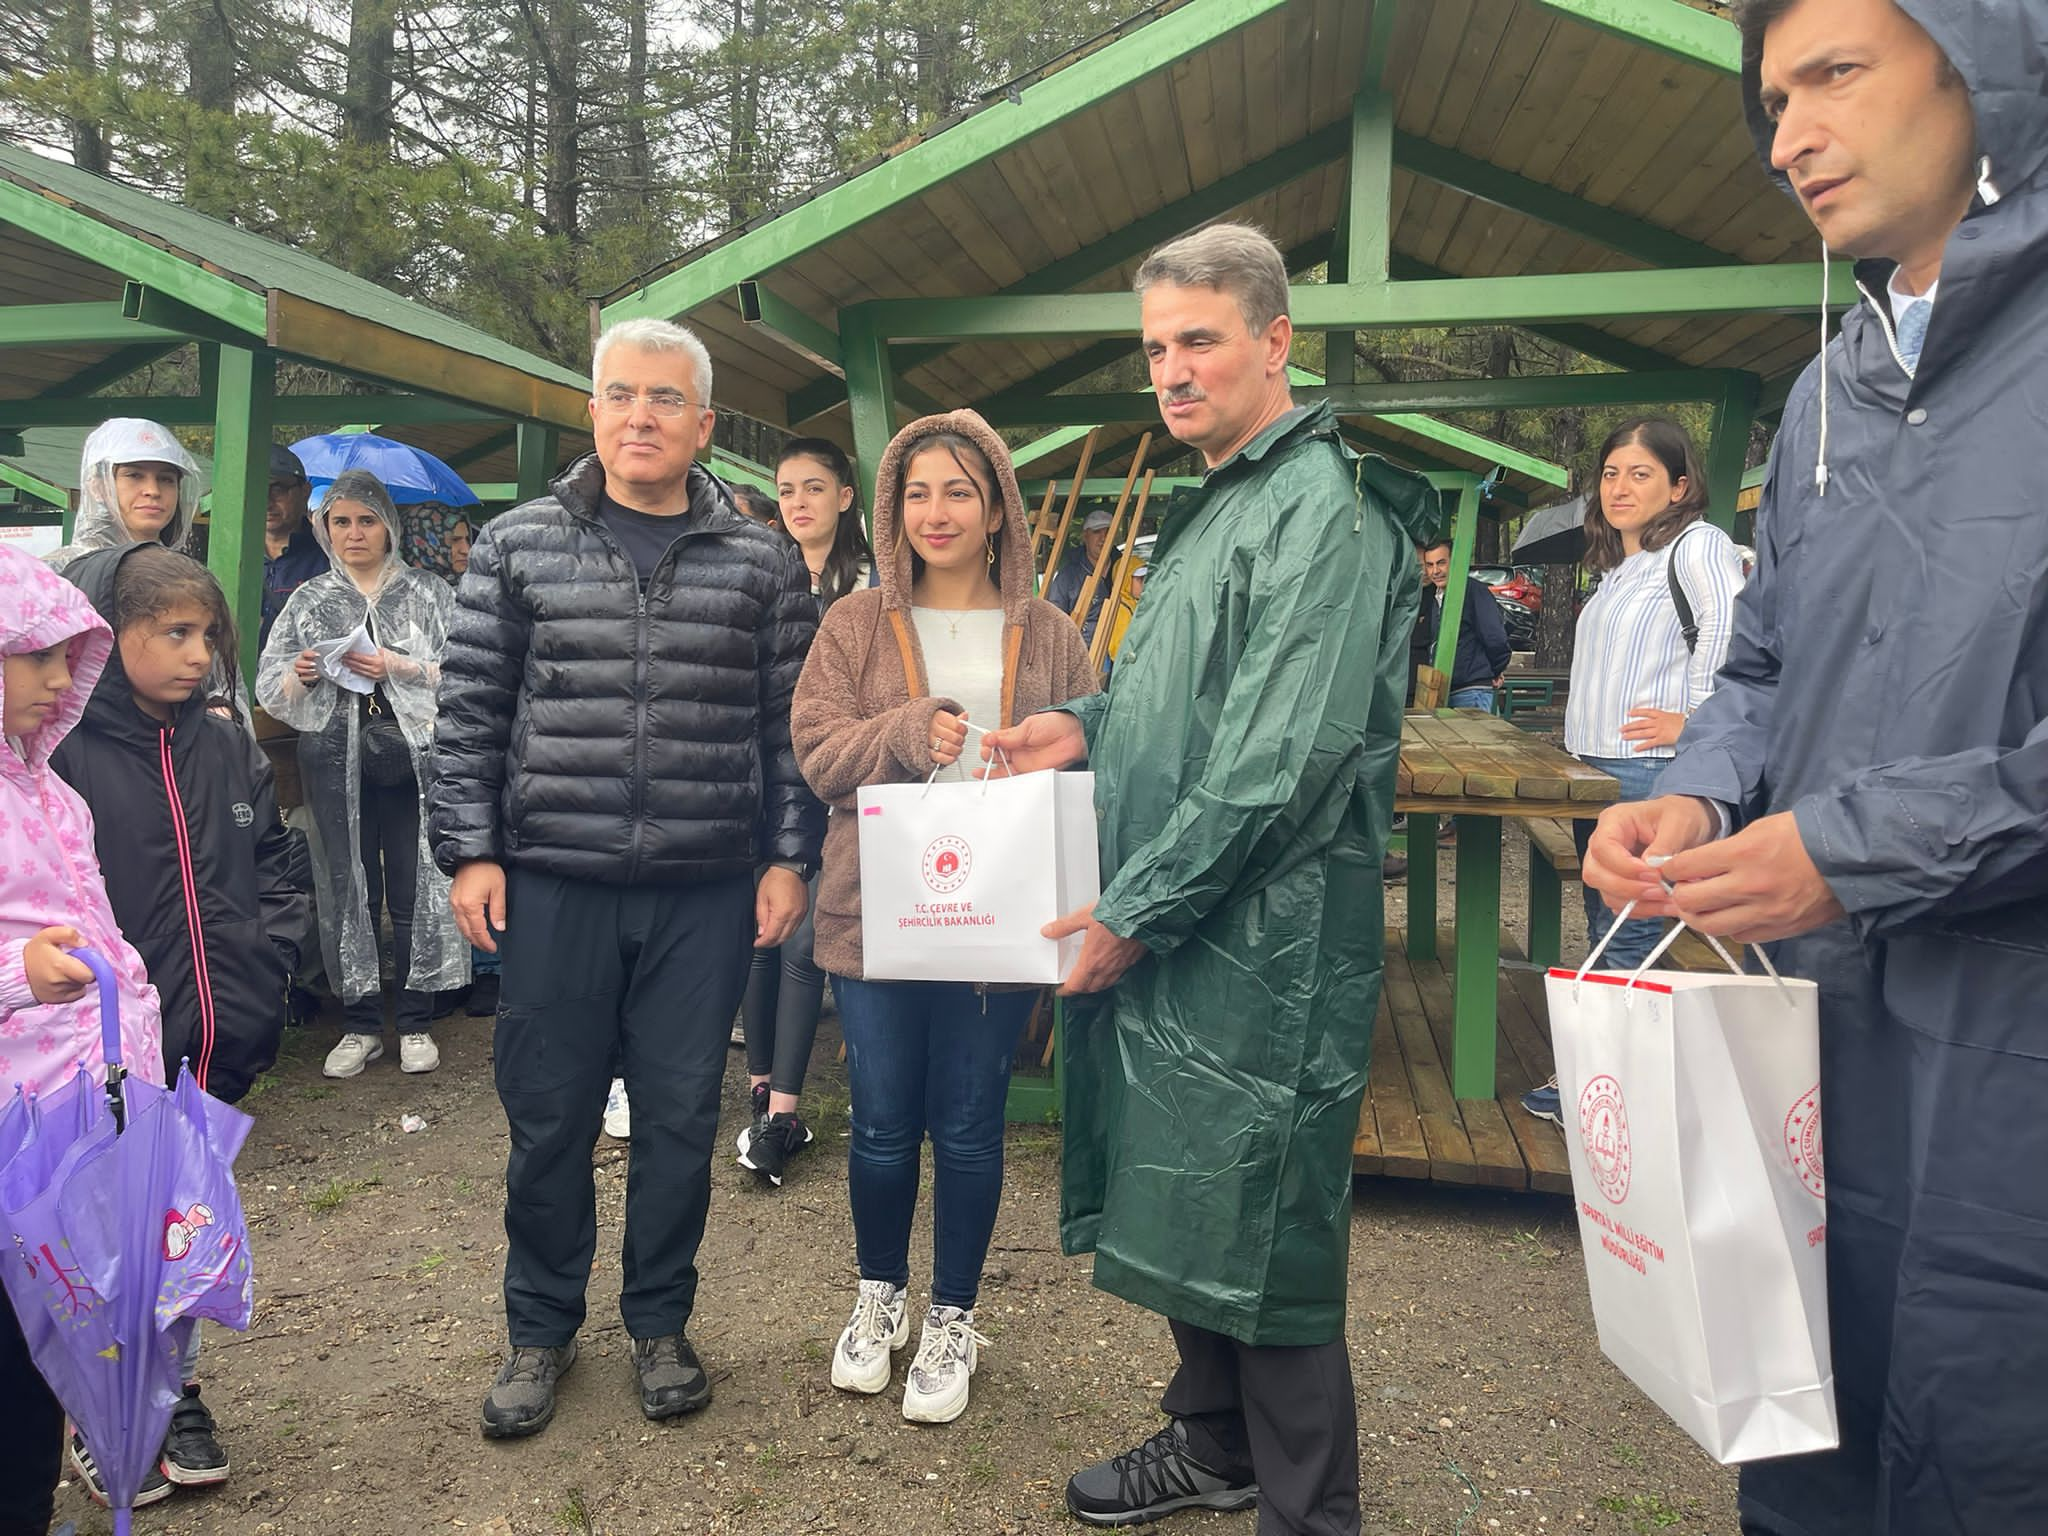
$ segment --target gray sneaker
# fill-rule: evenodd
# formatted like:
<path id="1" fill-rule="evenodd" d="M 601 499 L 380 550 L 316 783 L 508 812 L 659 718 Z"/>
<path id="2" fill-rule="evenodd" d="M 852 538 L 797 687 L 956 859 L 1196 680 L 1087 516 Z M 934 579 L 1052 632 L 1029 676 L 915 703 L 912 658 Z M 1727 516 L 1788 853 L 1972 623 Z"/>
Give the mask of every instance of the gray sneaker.
<path id="1" fill-rule="evenodd" d="M 1252 1507 L 1258 1501 L 1258 1488 L 1249 1475 L 1233 1476 L 1204 1466 L 1191 1454 L 1184 1427 L 1178 1419 L 1170 1419 L 1166 1427 L 1132 1450 L 1082 1470 L 1070 1479 L 1066 1489 L 1068 1509 L 1081 1521 L 1098 1527 L 1144 1524 L 1186 1509 L 1233 1511 Z"/>
<path id="2" fill-rule="evenodd" d="M 644 1417 L 657 1421 L 689 1413 L 705 1407 L 711 1399 L 710 1382 L 685 1334 L 680 1333 L 656 1339 L 633 1341 L 633 1359 L 639 1378 L 641 1405 Z"/>
<path id="3" fill-rule="evenodd" d="M 577 1348 L 573 1341 L 558 1348 L 512 1348 L 482 1406 L 482 1434 L 487 1438 L 516 1438 L 537 1434 L 548 1426 L 555 1412 L 557 1383 L 575 1362 Z"/>

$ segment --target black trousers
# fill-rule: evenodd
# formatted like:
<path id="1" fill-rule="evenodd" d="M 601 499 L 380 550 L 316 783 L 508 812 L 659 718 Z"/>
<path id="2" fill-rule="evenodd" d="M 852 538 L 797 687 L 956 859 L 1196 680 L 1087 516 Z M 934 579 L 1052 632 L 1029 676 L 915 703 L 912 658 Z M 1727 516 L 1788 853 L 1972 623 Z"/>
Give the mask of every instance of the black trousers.
<path id="1" fill-rule="evenodd" d="M 359 787 L 359 853 L 366 883 L 368 916 L 374 928 L 381 905 L 389 910 L 393 935 L 395 1016 L 398 1033 L 425 1032 L 431 1027 L 433 995 L 408 986 L 419 872 L 419 803 L 416 783 L 410 778 L 395 786 L 378 786 L 364 780 Z M 383 1025 L 382 993 L 373 993 L 344 1005 L 345 1027 L 351 1031 L 381 1036 Z"/>
<path id="2" fill-rule="evenodd" d="M 1185 1424 L 1191 1451 L 1210 1469 L 1234 1478 L 1254 1477 L 1259 1488 L 1258 1536 L 1358 1536 L 1360 1529 L 1358 1435 L 1353 1384 L 1346 1344 L 1341 1340 L 1313 1347 L 1253 1346 L 1185 1322 L 1169 1319 L 1181 1361 L 1161 1403 L 1165 1411 Z"/>
<path id="3" fill-rule="evenodd" d="M 5 1297 L 0 1297 L 0 1403 L 9 1424 L 6 1453 L 0 1457 L 0 1536 L 44 1536 L 54 1511 L 54 1491 L 61 1473 L 64 1414 L 31 1359 L 14 1312 Z"/>
<path id="4" fill-rule="evenodd" d="M 802 923 L 779 948 L 753 951 L 744 993 L 742 1013 L 749 1075 L 770 1077 L 771 1092 L 799 1095 L 802 1091 L 819 1023 L 825 978 L 813 960 L 816 877 L 807 886 L 808 905 Z"/>
<path id="5" fill-rule="evenodd" d="M 632 887 L 572 881 L 516 868 L 508 872 L 507 929 L 498 939 L 503 958 L 501 1004 L 495 1029 L 495 1076 L 512 1138 L 507 1173 L 505 1294 L 510 1342 L 516 1347 L 557 1347 L 570 1341 L 586 1316 L 585 1291 L 595 1250 L 595 1194 L 590 1164 L 616 1055 L 633 1108 L 620 1309 L 629 1335 L 645 1340 L 681 1332 L 692 1314 L 698 1279 L 695 1263 L 710 1200 L 710 1170 L 729 1033 L 746 973 L 754 930 L 753 882 L 748 876 L 709 884 Z"/>

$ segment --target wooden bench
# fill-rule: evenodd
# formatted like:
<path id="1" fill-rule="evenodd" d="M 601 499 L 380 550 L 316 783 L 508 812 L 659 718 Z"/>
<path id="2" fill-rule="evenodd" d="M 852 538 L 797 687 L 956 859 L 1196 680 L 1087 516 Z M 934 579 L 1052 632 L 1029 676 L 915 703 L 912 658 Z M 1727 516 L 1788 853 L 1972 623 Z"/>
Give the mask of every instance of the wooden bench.
<path id="1" fill-rule="evenodd" d="M 1559 818 L 1517 818 L 1529 841 L 1529 880 L 1527 954 L 1532 962 L 1545 968 L 1559 963 L 1561 948 L 1562 887 L 1565 880 L 1578 880 L 1581 870 L 1572 822 Z"/>
<path id="2" fill-rule="evenodd" d="M 1528 676 L 1511 673 L 1506 676 L 1498 693 L 1500 717 L 1511 722 L 1519 712 L 1553 708 L 1558 679 L 1550 676 Z"/>

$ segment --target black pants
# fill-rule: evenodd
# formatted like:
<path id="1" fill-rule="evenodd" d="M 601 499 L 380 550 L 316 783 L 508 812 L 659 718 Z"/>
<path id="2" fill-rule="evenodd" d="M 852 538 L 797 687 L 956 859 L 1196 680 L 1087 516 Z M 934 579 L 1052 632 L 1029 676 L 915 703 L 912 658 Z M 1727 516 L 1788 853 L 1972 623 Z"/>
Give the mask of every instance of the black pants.
<path id="1" fill-rule="evenodd" d="M 8 1424 L 6 1453 L 0 1457 L 0 1536 L 45 1536 L 54 1510 L 54 1492 L 61 1472 L 64 1414 L 31 1360 L 13 1308 L 0 1296 L 0 1400 Z"/>
<path id="2" fill-rule="evenodd" d="M 768 1076 L 773 1093 L 801 1094 L 821 1012 L 824 976 L 813 960 L 816 881 L 812 880 L 805 917 L 795 932 L 778 948 L 753 951 L 746 983 L 742 1012 L 749 1075 Z"/>
<path id="3" fill-rule="evenodd" d="M 393 933 L 395 1012 L 397 1030 L 400 1034 L 427 1031 L 431 1025 L 433 995 L 407 987 L 412 951 L 412 928 L 418 889 L 419 808 L 417 784 L 410 778 L 395 786 L 360 785 L 358 843 L 367 890 L 368 916 L 374 929 L 381 906 L 389 909 Z M 353 1032 L 381 1035 L 383 1027 L 382 993 L 373 993 L 344 1005 L 345 1027 Z"/>
<path id="4" fill-rule="evenodd" d="M 633 1105 L 633 1137 L 627 1184 L 621 1315 L 632 1338 L 655 1338 L 681 1332 L 692 1314 L 698 1278 L 695 1261 L 710 1201 L 710 1168 L 729 1033 L 743 983 L 754 930 L 753 884 L 749 876 L 709 884 L 635 887 L 573 881 L 515 868 L 509 872 L 501 999 L 495 1033 L 495 1076 L 512 1138 L 507 1172 L 505 1293 L 510 1341 L 516 1347 L 557 1347 L 571 1340 L 586 1315 L 585 1290 L 595 1249 L 595 1198 L 590 1159 L 598 1135 L 615 1053 Z"/>
<path id="5" fill-rule="evenodd" d="M 1166 1412 L 1184 1422 L 1194 1456 L 1215 1471 L 1234 1478 L 1255 1476 L 1259 1489 L 1258 1536 L 1358 1536 L 1360 1525 L 1357 1420 L 1347 1347 L 1342 1340 L 1306 1347 L 1253 1346 L 1179 1320 L 1169 1320 L 1181 1362 L 1161 1404 Z"/>

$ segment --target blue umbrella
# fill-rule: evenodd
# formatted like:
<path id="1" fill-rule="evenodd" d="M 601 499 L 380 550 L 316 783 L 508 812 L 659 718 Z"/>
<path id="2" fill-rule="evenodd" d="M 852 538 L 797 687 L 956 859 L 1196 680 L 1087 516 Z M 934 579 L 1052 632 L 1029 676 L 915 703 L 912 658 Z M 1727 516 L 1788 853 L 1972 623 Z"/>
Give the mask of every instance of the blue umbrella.
<path id="1" fill-rule="evenodd" d="M 186 1074 L 175 1091 L 123 1078 L 115 978 L 103 958 L 89 951 L 75 951 L 99 979 L 106 1075 L 105 1103 L 83 1073 L 43 1102 L 19 1093 L 0 1115 L 0 1227 L 9 1241 L 0 1255 L 0 1275 L 36 1365 L 81 1433 L 106 1484 L 116 1533 L 128 1533 L 133 1500 L 156 1457 L 180 1390 L 177 1336 L 203 1315 L 237 1329 L 247 1327 L 252 1301 L 246 1227 L 230 1167 L 251 1122 L 239 1112 L 204 1095 Z"/>
<path id="2" fill-rule="evenodd" d="M 323 490 L 347 469 L 364 470 L 376 477 L 400 506 L 432 501 L 453 507 L 480 505 L 479 499 L 457 473 L 437 457 L 418 448 L 371 433 L 344 433 L 310 436 L 290 446 L 304 466 L 309 481 L 316 490 Z"/>

